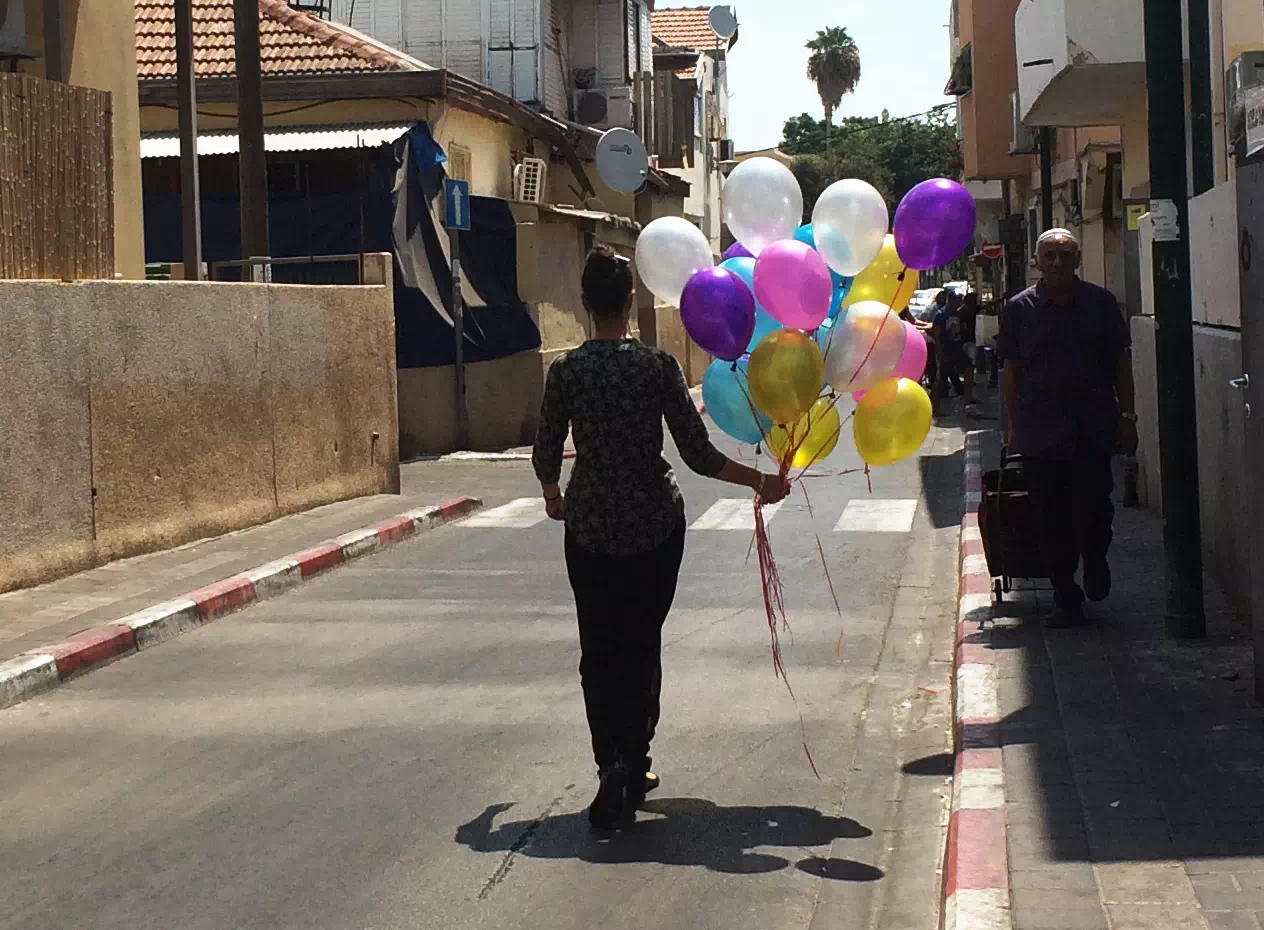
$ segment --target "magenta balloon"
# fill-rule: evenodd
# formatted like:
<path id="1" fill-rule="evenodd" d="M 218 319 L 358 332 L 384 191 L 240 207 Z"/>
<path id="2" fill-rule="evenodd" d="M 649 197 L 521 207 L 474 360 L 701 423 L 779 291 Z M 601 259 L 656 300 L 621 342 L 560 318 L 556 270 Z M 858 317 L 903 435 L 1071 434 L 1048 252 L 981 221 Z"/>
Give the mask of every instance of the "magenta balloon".
<path id="1" fill-rule="evenodd" d="M 815 329 L 828 315 L 832 299 L 833 285 L 828 266 L 817 252 L 806 244 L 796 240 L 781 240 L 765 247 L 756 261 L 753 279 L 756 299 L 771 316 L 786 326 L 807 331 Z"/>
<path id="2" fill-rule="evenodd" d="M 717 358 L 729 361 L 737 360 L 746 351 L 755 327 L 755 301 L 750 289 L 739 277 L 727 269 L 716 266 L 699 270 L 692 275 L 683 291 L 680 308 L 682 322 L 688 334 L 698 346 Z"/>
<path id="3" fill-rule="evenodd" d="M 722 260 L 728 260 L 734 258 L 753 258 L 755 257 L 745 246 L 736 242 L 724 252 Z"/>
<path id="4" fill-rule="evenodd" d="M 891 376 L 895 378 L 904 378 L 918 383 L 925 371 L 928 359 L 928 350 L 926 341 L 921 331 L 914 325 L 906 321 L 902 321 L 905 329 L 905 349 Z"/>
<path id="5" fill-rule="evenodd" d="M 976 207 L 974 199 L 962 185 L 943 177 L 922 182 L 907 193 L 897 209 L 893 226 L 897 254 L 906 266 L 913 269 L 924 270 L 940 267 L 956 259 L 973 241 L 976 225 Z"/>

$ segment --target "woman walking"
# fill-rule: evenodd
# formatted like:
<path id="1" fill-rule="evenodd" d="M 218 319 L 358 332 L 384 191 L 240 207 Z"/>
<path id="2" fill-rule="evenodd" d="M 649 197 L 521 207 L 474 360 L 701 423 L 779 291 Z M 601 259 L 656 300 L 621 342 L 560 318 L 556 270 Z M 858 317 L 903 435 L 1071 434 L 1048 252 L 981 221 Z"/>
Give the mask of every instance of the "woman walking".
<path id="1" fill-rule="evenodd" d="M 661 681 L 661 631 L 674 598 L 686 530 L 682 498 L 669 465 L 662 455 L 664 418 L 686 465 L 697 473 L 754 490 L 760 503 L 776 503 L 789 493 L 789 483 L 778 475 L 764 474 L 728 459 L 715 448 L 691 398 L 680 365 L 667 353 L 627 337 L 634 278 L 629 261 L 600 245 L 588 257 L 582 277 L 583 304 L 590 316 L 592 338 L 551 364 L 532 459 L 550 518 L 565 521 L 565 558 L 576 603 L 581 649 L 580 675 L 600 784 L 588 813 L 594 828 L 610 829 L 631 822 L 646 793 L 659 785 L 650 768 L 649 748 L 658 722 Z M 558 486 L 567 431 L 573 431 L 577 459 L 565 495 Z"/>

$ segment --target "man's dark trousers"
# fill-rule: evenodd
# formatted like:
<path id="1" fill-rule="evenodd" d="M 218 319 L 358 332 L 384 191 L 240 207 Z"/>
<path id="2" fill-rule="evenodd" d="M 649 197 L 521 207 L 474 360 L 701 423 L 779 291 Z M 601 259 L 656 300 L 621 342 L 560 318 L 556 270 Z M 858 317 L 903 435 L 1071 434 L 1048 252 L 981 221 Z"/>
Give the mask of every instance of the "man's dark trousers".
<path id="1" fill-rule="evenodd" d="M 1075 580 L 1077 566 L 1082 558 L 1085 565 L 1104 562 L 1113 534 L 1112 526 L 1114 510 L 1112 501 L 1113 481 L 1110 456 L 1094 449 L 1081 446 L 1070 461 L 1023 457 L 1028 486 L 1036 508 L 1045 563 L 1054 591 L 1055 607 L 1076 609 L 1084 602 L 1084 593 Z"/>

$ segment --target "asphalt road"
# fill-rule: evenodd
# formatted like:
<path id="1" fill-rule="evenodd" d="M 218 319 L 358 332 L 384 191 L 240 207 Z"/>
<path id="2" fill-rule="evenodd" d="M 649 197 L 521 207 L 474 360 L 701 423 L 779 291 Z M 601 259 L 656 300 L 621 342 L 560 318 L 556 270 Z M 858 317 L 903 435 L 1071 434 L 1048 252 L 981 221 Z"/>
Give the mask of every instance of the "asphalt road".
<path id="1" fill-rule="evenodd" d="M 595 785 L 576 671 L 578 648 L 558 525 L 534 521 L 531 503 L 437 530 L 0 713 L 0 928 L 392 930 L 407 928 L 752 928 L 932 930 L 936 918 L 950 744 L 949 683 L 960 492 L 960 433 L 935 430 L 921 459 L 875 473 L 871 493 L 860 475 L 810 478 L 811 514 L 800 492 L 785 503 L 769 524 L 793 626 L 782 645 L 797 703 L 771 671 L 769 640 L 743 507 L 715 502 L 744 496 L 736 490 L 682 473 L 690 522 L 737 528 L 690 529 L 680 591 L 665 634 L 664 716 L 653 754 L 664 783 L 635 829 L 611 837 L 590 834 L 583 812 Z M 457 492 L 481 495 L 490 509 L 538 494 L 527 465 L 435 464 L 426 477 L 437 499 Z M 843 614 L 835 613 L 816 549 L 819 534 Z M 825 471 L 855 464 L 839 452 Z M 803 749 L 805 738 L 821 776 L 813 776 Z"/>

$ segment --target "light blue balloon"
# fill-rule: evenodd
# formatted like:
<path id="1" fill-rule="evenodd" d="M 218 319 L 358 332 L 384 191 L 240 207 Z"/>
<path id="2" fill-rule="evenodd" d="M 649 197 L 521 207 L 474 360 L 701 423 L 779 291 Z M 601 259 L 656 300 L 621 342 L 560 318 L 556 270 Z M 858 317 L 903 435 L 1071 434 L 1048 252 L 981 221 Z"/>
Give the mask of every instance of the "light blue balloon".
<path id="1" fill-rule="evenodd" d="M 854 278 L 836 275 L 831 271 L 834 283 L 834 288 L 831 306 L 828 319 L 832 320 L 837 319 L 843 309 L 842 305 L 852 285 Z"/>
<path id="2" fill-rule="evenodd" d="M 772 425 L 770 420 L 763 415 L 752 411 L 752 404 L 748 397 L 747 368 L 745 361 L 732 362 L 716 359 L 707 369 L 702 380 L 702 395 L 707 414 L 723 432 L 740 442 L 758 445 Z"/>
<path id="3" fill-rule="evenodd" d="M 830 314 L 831 317 L 836 317 L 841 306 L 842 301 L 850 288 L 853 278 L 846 277 L 830 269 L 831 278 L 833 286 L 833 295 Z M 795 239 L 816 250 L 815 235 L 811 224 L 805 224 L 797 229 L 795 233 Z"/>
<path id="4" fill-rule="evenodd" d="M 746 352 L 752 351 L 765 336 L 774 331 L 781 329 L 783 325 L 764 310 L 761 304 L 756 299 L 755 328 Z M 725 268 L 740 278 L 754 294 L 753 276 L 756 260 L 752 258 L 733 258 L 720 263 L 720 267 Z"/>

